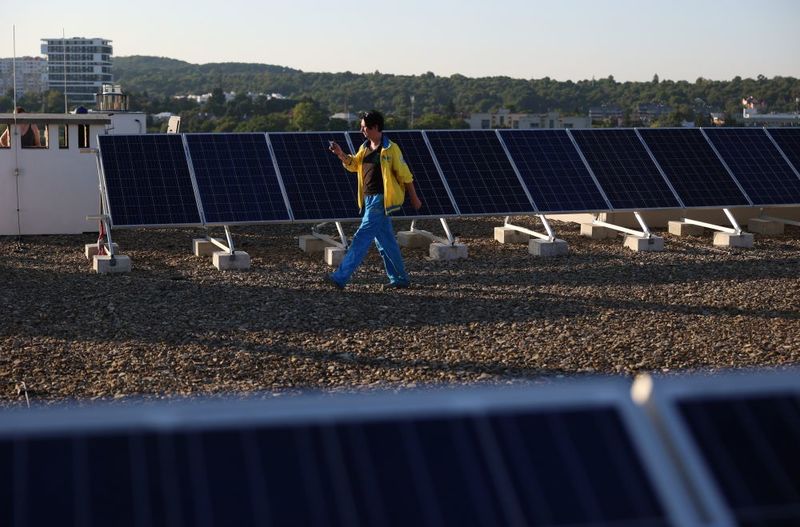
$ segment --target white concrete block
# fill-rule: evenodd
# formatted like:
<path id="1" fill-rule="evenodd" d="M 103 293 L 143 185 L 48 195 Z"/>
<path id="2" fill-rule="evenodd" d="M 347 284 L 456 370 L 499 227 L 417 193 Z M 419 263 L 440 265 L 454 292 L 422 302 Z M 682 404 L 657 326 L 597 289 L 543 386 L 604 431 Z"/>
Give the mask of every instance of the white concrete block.
<path id="1" fill-rule="evenodd" d="M 785 227 L 783 223 L 774 221 L 766 220 L 759 218 L 751 218 L 748 223 L 748 230 L 763 235 L 779 235 L 784 234 Z"/>
<path id="2" fill-rule="evenodd" d="M 346 250 L 342 248 L 333 246 L 326 246 L 324 250 L 324 259 L 327 264 L 331 266 L 338 267 L 341 263 L 346 253 Z"/>
<path id="3" fill-rule="evenodd" d="M 701 226 L 680 221 L 668 221 L 668 232 L 673 235 L 678 236 L 702 236 L 705 230 L 705 228 Z"/>
<path id="4" fill-rule="evenodd" d="M 535 256 L 546 257 L 562 256 L 568 254 L 569 250 L 568 244 L 565 240 L 559 239 L 552 241 L 540 239 L 530 239 L 528 249 L 529 253 Z"/>
<path id="5" fill-rule="evenodd" d="M 588 223 L 583 223 L 581 226 L 581 236 L 588 237 L 592 239 L 601 239 L 612 238 L 616 236 L 616 232 L 614 230 Z"/>
<path id="6" fill-rule="evenodd" d="M 226 251 L 215 251 L 212 256 L 212 262 L 213 266 L 220 270 L 246 270 L 250 268 L 250 258 L 249 254 L 243 251 L 236 251 L 232 254 Z"/>
<path id="7" fill-rule="evenodd" d="M 118 273 L 126 273 L 131 271 L 132 265 L 130 258 L 125 255 L 115 255 L 112 261 L 111 255 L 93 255 L 93 270 L 99 274 Z"/>
<path id="8" fill-rule="evenodd" d="M 663 251 L 664 247 L 664 243 L 663 238 L 657 236 L 645 237 L 626 235 L 625 237 L 624 246 L 627 248 L 637 252 L 650 251 L 658 252 L 659 251 Z"/>
<path id="9" fill-rule="evenodd" d="M 92 244 L 85 244 L 85 255 L 88 260 L 92 260 L 95 255 L 99 254 L 99 248 L 100 244 L 96 243 Z M 113 243 L 114 252 L 118 251 L 118 243 Z"/>
<path id="10" fill-rule="evenodd" d="M 754 239 L 753 234 L 744 232 L 739 235 L 722 232 L 714 232 L 713 245 L 718 246 L 740 248 L 753 248 Z"/>
<path id="11" fill-rule="evenodd" d="M 299 237 L 299 246 L 302 251 L 310 254 L 323 253 L 327 247 L 330 247 L 330 243 L 312 235 L 304 235 Z"/>
<path id="12" fill-rule="evenodd" d="M 220 251 L 220 248 L 209 240 L 205 238 L 200 238 L 196 239 L 193 239 L 193 254 L 196 256 L 212 256 L 216 252 Z M 215 238 L 217 241 L 222 243 L 220 239 Z"/>
<path id="13" fill-rule="evenodd" d="M 411 231 L 399 231 L 397 234 L 397 240 L 400 247 L 413 248 L 427 248 L 433 242 L 430 238 L 421 234 Z"/>
<path id="14" fill-rule="evenodd" d="M 455 243 L 454 245 L 450 245 L 438 242 L 430 243 L 429 255 L 432 260 L 446 260 L 463 259 L 467 258 L 468 254 L 467 245 L 460 243 Z"/>
<path id="15" fill-rule="evenodd" d="M 494 227 L 494 239 L 500 243 L 505 244 L 527 244 L 531 237 L 529 235 L 516 230 L 505 227 Z"/>

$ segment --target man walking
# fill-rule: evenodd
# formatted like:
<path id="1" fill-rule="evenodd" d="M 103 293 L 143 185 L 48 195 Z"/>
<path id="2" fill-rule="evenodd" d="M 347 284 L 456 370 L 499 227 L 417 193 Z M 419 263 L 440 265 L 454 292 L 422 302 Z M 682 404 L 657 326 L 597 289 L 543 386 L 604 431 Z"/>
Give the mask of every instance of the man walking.
<path id="1" fill-rule="evenodd" d="M 414 210 L 419 210 L 422 204 L 415 191 L 412 174 L 404 160 L 399 147 L 383 134 L 384 120 L 382 113 L 373 110 L 362 114 L 361 131 L 366 139 L 355 155 L 345 154 L 338 143 L 332 142 L 330 149 L 342 162 L 345 169 L 358 175 L 358 202 L 363 214 L 362 221 L 339 268 L 334 272 L 325 276 L 325 280 L 340 288 L 344 288 L 368 251 L 370 244 L 373 240 L 382 258 L 389 280 L 388 287 L 406 288 L 410 284 L 389 215 L 401 208 L 407 191 Z"/>

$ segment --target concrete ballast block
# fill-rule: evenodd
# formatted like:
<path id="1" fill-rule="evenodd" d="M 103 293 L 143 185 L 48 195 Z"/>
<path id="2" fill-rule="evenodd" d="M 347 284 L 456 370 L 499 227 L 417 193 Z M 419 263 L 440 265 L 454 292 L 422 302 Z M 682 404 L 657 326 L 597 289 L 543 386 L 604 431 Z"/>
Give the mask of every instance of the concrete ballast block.
<path id="1" fill-rule="evenodd" d="M 220 248 L 209 240 L 205 238 L 200 238 L 196 239 L 193 239 L 193 254 L 196 256 L 212 256 L 216 252 L 220 251 Z M 219 242 L 221 243 L 221 240 L 214 238 Z"/>
<path id="2" fill-rule="evenodd" d="M 327 247 L 331 246 L 329 242 L 316 237 L 312 235 L 304 235 L 299 237 L 299 246 L 302 251 L 310 254 L 323 253 Z"/>
<path id="3" fill-rule="evenodd" d="M 494 239 L 500 243 L 505 244 L 527 244 L 530 239 L 530 235 L 524 233 L 507 227 L 494 227 Z"/>
<path id="4" fill-rule="evenodd" d="M 212 262 L 213 266 L 220 270 L 246 270 L 250 268 L 250 258 L 249 254 L 243 251 L 236 251 L 232 254 L 226 251 L 218 251 L 213 253 L 212 258 Z"/>
<path id="5" fill-rule="evenodd" d="M 346 250 L 340 247 L 331 246 L 327 246 L 324 250 L 324 260 L 328 265 L 336 267 L 340 265 L 346 253 Z"/>
<path id="6" fill-rule="evenodd" d="M 785 227 L 783 223 L 759 218 L 751 218 L 748 223 L 748 230 L 763 235 L 779 235 L 784 234 Z"/>
<path id="7" fill-rule="evenodd" d="M 446 260 L 463 259 L 467 258 L 468 254 L 467 245 L 460 243 L 456 243 L 452 245 L 446 244 L 439 242 L 435 242 L 430 245 L 429 253 L 431 260 Z"/>
<path id="8" fill-rule="evenodd" d="M 131 271 L 132 265 L 130 258 L 125 255 L 115 255 L 113 259 L 110 255 L 95 255 L 93 258 L 93 270 L 99 274 L 120 273 L 126 273 Z"/>
<path id="9" fill-rule="evenodd" d="M 95 255 L 99 254 L 99 249 L 100 243 L 95 243 L 93 244 L 85 244 L 85 255 L 88 260 L 92 260 Z M 118 250 L 118 243 L 112 243 L 115 254 Z"/>
<path id="10" fill-rule="evenodd" d="M 588 237 L 592 239 L 603 239 L 615 237 L 616 233 L 614 230 L 589 223 L 581 223 L 581 236 Z"/>
<path id="11" fill-rule="evenodd" d="M 684 222 L 682 221 L 668 221 L 668 232 L 673 235 L 678 236 L 701 236 L 705 230 L 702 226 Z"/>
<path id="12" fill-rule="evenodd" d="M 433 242 L 429 237 L 413 231 L 399 231 L 397 234 L 397 240 L 400 247 L 411 248 L 427 248 Z"/>
<path id="13" fill-rule="evenodd" d="M 529 246 L 528 250 L 531 255 L 542 257 L 550 257 L 566 255 L 569 251 L 568 243 L 564 240 L 560 239 L 556 239 L 552 241 L 540 239 L 531 239 L 529 242 Z"/>
<path id="14" fill-rule="evenodd" d="M 627 235 L 625 238 L 624 245 L 627 248 L 637 252 L 650 251 L 656 252 L 664 250 L 664 243 L 663 238 L 656 236 L 647 237 Z"/>
<path id="15" fill-rule="evenodd" d="M 744 232 L 738 235 L 724 232 L 714 232 L 713 245 L 716 246 L 731 247 L 740 248 L 753 248 L 754 239 L 753 234 Z"/>

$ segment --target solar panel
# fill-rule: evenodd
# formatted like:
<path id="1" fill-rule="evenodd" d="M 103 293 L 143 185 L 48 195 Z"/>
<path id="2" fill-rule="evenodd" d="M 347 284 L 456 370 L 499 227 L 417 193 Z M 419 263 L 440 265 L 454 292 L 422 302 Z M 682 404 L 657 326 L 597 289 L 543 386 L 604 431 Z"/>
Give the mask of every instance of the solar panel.
<path id="1" fill-rule="evenodd" d="M 699 129 L 638 129 L 648 147 L 667 176 L 676 192 L 686 207 L 719 207 L 748 206 L 749 202 L 706 140 Z"/>
<path id="2" fill-rule="evenodd" d="M 99 147 L 107 202 L 114 226 L 198 225 L 202 223 L 186 156 L 181 136 L 176 134 L 150 134 L 126 136 L 99 136 Z"/>
<path id="3" fill-rule="evenodd" d="M 511 215 L 516 214 L 528 214 L 536 212 L 512 166 L 495 132 L 496 131 L 435 131 L 425 132 L 458 209 L 462 215 L 481 214 Z"/>
<path id="4" fill-rule="evenodd" d="M 510 155 L 540 212 L 569 212 L 606 210 L 610 207 L 580 157 L 566 130 L 501 130 L 500 134 L 508 149 Z"/>
<path id="5" fill-rule="evenodd" d="M 602 130 L 570 130 L 580 149 L 614 209 L 631 209 L 635 210 L 667 208 L 680 208 L 681 204 L 676 198 L 634 131 L 629 129 L 606 129 Z"/>
<path id="6" fill-rule="evenodd" d="M 290 205 L 294 219 L 298 221 L 354 220 L 359 218 L 359 208 L 357 200 L 357 176 L 345 170 L 338 158 L 329 151 L 329 141 L 334 140 L 347 152 L 346 132 L 315 132 L 313 133 L 272 133 L 268 135 Z"/>
<path id="7" fill-rule="evenodd" d="M 443 181 L 436 167 L 429 149 L 421 132 L 417 131 L 397 131 L 393 132 L 386 132 L 387 137 L 399 146 L 414 178 L 415 189 L 424 206 L 417 212 L 411 205 L 408 200 L 396 215 L 407 217 L 432 216 L 436 217 L 451 216 L 457 214 Z M 362 133 L 350 132 L 350 139 L 356 151 L 364 141 Z"/>
<path id="8" fill-rule="evenodd" d="M 265 134 L 186 134 L 186 139 L 206 223 L 217 224 L 249 223 L 275 221 L 290 221 L 289 215 L 268 147 Z"/>
<path id="9" fill-rule="evenodd" d="M 747 526 L 777 526 L 800 525 L 800 391 L 800 370 L 762 373 L 742 372 L 690 378 L 656 378 L 653 383 L 653 394 L 647 404 L 654 410 L 687 474 L 693 480 L 697 493 L 705 497 L 710 514 L 729 520 L 720 523 Z"/>
<path id="10" fill-rule="evenodd" d="M 678 406 L 691 435 L 697 444 L 738 523 L 743 526 L 778 525 L 800 525 L 800 420 L 800 393 L 775 395 L 737 396 L 726 398 L 699 398 L 681 401 Z"/>
<path id="11" fill-rule="evenodd" d="M 0 486 L 13 482 L 12 499 L 1 496 L 0 524 L 165 525 L 472 525 L 668 526 L 689 524 L 678 519 L 692 516 L 686 497 L 666 484 L 671 478 L 670 460 L 653 455 L 653 431 L 638 423 L 624 383 L 589 385 L 578 397 L 568 392 L 542 397 L 540 388 L 502 392 L 444 392 L 396 397 L 313 398 L 271 403 L 248 401 L 209 404 L 100 408 L 20 414 L 16 419 L 0 415 Z"/>
<path id="12" fill-rule="evenodd" d="M 761 127 L 759 128 L 709 128 L 704 130 L 714 146 L 755 205 L 776 205 L 800 203 L 800 180 Z"/>
<path id="13" fill-rule="evenodd" d="M 796 171 L 800 172 L 800 128 L 794 127 L 787 127 L 785 128 L 771 128 L 767 129 L 768 134 L 772 137 L 789 160 L 793 165 Z"/>

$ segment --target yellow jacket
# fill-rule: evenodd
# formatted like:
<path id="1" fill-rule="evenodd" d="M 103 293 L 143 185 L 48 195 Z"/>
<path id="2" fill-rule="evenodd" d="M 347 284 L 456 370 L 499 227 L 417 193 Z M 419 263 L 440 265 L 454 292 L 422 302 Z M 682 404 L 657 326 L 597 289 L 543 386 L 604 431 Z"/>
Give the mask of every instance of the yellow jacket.
<path id="1" fill-rule="evenodd" d="M 384 207 L 387 215 L 399 210 L 405 201 L 405 184 L 413 182 L 413 177 L 403 157 L 399 146 L 388 139 L 385 133 L 382 138 L 380 157 L 380 163 L 383 182 Z M 358 200 L 359 208 L 363 210 L 364 202 L 363 159 L 368 152 L 368 141 L 365 141 L 354 155 L 348 155 L 343 165 L 347 170 L 358 174 Z"/>

